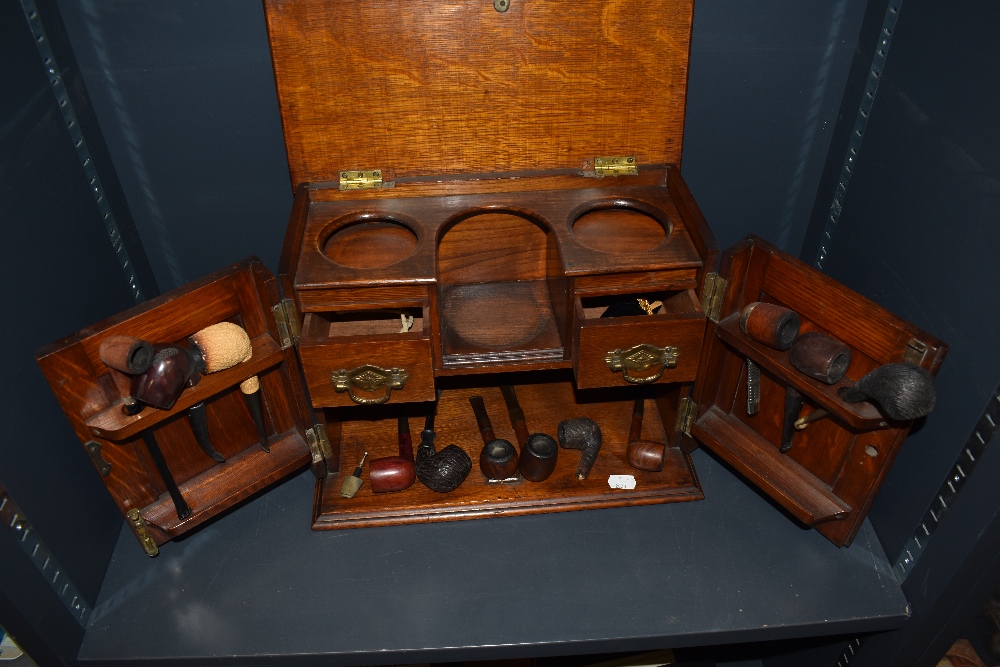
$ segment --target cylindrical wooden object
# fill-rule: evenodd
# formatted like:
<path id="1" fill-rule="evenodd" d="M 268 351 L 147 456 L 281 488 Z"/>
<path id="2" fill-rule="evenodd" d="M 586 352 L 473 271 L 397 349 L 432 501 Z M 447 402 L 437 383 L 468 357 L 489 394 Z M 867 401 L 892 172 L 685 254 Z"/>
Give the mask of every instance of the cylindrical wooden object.
<path id="1" fill-rule="evenodd" d="M 553 438 L 543 433 L 529 434 L 524 415 L 517 399 L 515 390 L 512 385 L 502 385 L 500 389 L 508 409 L 508 413 L 520 448 L 518 467 L 523 477 L 528 481 L 537 482 L 543 481 L 550 476 L 556 465 L 558 453 L 558 446 Z"/>
<path id="2" fill-rule="evenodd" d="M 851 348 L 821 332 L 810 332 L 801 335 L 794 342 L 789 350 L 789 362 L 800 372 L 828 384 L 835 384 L 843 378 L 851 362 Z"/>
<path id="3" fill-rule="evenodd" d="M 105 338 L 101 343 L 99 349 L 99 355 L 103 363 L 109 367 L 118 371 L 132 375 L 140 374 L 146 371 L 152 363 L 154 353 L 152 344 L 144 340 L 135 337 L 123 335 L 116 335 Z"/>
<path id="4" fill-rule="evenodd" d="M 480 454 L 479 461 L 481 471 L 488 479 L 495 480 L 507 479 L 516 473 L 518 466 L 518 459 L 517 452 L 513 445 L 507 440 L 496 438 L 491 422 L 485 408 L 484 402 L 481 396 L 471 396 L 469 400 L 472 407 L 484 442 L 484 446 Z"/>
<path id="5" fill-rule="evenodd" d="M 798 314 L 791 310 L 777 305 L 763 302 L 754 302 L 745 307 L 742 312 L 740 320 L 740 327 L 744 334 L 753 340 L 778 350 L 787 350 L 796 338 L 800 325 L 800 319 Z"/>
<path id="6" fill-rule="evenodd" d="M 666 444 L 662 443 L 641 439 L 641 431 L 644 412 L 644 399 L 640 398 L 635 401 L 631 420 L 626 457 L 630 465 L 636 469 L 653 472 L 658 472 L 662 470 Z"/>

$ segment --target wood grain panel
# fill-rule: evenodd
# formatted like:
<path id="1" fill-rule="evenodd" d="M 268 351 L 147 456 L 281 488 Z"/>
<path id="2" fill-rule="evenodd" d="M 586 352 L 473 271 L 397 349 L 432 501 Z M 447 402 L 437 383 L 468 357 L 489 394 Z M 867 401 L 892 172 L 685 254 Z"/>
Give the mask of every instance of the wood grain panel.
<path id="1" fill-rule="evenodd" d="M 680 163 L 693 2 L 658 2 L 654 0 L 559 0 L 551 2 L 513 2 L 508 12 L 498 13 L 489 2 L 424 0 L 402 3 L 379 0 L 356 3 L 321 3 L 269 0 L 265 4 L 292 183 L 334 181 L 342 169 L 380 168 L 404 176 L 579 168 L 601 155 L 635 155 L 641 164 Z"/>

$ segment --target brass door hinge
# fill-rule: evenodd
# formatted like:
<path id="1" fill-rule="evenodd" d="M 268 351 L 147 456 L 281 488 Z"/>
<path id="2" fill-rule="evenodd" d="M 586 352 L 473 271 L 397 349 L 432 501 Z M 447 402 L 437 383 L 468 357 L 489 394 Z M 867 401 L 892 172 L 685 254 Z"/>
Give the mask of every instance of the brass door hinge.
<path id="1" fill-rule="evenodd" d="M 714 272 L 706 274 L 702 300 L 702 306 L 707 318 L 713 322 L 718 323 L 723 299 L 727 285 L 727 281 Z"/>
<path id="2" fill-rule="evenodd" d="M 279 331 L 280 342 L 282 349 L 286 349 L 296 344 L 300 336 L 300 329 L 298 313 L 293 299 L 285 298 L 271 308 Z"/>
<path id="3" fill-rule="evenodd" d="M 313 462 L 330 461 L 333 457 L 328 438 L 325 424 L 316 424 L 311 428 L 306 430 L 305 434 L 307 443 L 311 453 Z"/>
<path id="4" fill-rule="evenodd" d="M 698 410 L 698 405 L 690 398 L 682 398 L 679 404 L 675 430 L 689 436 L 691 435 L 691 427 Z"/>
<path id="5" fill-rule="evenodd" d="M 594 163 L 595 177 L 600 178 L 607 176 L 638 176 L 635 156 L 618 156 L 616 157 L 596 157 Z"/>
<path id="6" fill-rule="evenodd" d="M 155 557 L 158 553 L 158 548 L 148 529 L 146 522 L 142 516 L 138 509 L 132 508 L 127 513 L 128 518 L 145 552 L 151 557 Z"/>
<path id="7" fill-rule="evenodd" d="M 347 170 L 341 171 L 338 186 L 341 191 L 347 190 L 366 189 L 378 189 L 383 187 L 383 171 L 378 169 L 373 170 Z"/>

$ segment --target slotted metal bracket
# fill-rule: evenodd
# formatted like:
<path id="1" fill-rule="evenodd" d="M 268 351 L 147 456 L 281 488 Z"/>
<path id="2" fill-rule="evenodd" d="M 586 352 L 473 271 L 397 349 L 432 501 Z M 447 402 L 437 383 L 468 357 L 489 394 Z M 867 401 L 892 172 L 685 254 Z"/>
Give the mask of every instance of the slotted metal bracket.
<path id="1" fill-rule="evenodd" d="M 691 427 L 698 411 L 698 405 L 690 398 L 682 398 L 679 404 L 675 430 L 691 437 Z"/>
<path id="2" fill-rule="evenodd" d="M 72 615 L 82 627 L 86 627 L 91 610 L 89 606 L 79 593 L 77 588 L 66 574 L 62 566 L 34 529 L 31 523 L 5 490 L 0 486 L 0 523 L 14 533 L 19 544 L 48 582 L 50 586 Z"/>
<path id="3" fill-rule="evenodd" d="M 972 471 L 982 457 L 987 446 L 995 438 L 1000 422 L 1000 387 L 998 387 L 985 410 L 981 416 L 936 496 L 893 566 L 893 571 L 901 583 L 912 570 L 940 524 L 945 514 L 954 503 Z"/>

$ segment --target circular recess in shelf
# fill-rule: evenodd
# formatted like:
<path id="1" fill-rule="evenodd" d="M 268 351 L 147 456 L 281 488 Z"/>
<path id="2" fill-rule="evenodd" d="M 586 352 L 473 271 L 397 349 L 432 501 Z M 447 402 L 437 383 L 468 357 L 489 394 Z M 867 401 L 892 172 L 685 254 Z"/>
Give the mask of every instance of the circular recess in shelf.
<path id="1" fill-rule="evenodd" d="M 321 251 L 325 257 L 338 264 L 349 268 L 362 269 L 380 268 L 400 262 L 413 254 L 418 247 L 418 238 L 413 230 L 397 221 L 386 218 L 365 218 L 338 227 L 331 233 L 321 235 L 320 240 Z"/>
<path id="2" fill-rule="evenodd" d="M 574 236 L 580 243 L 588 248 L 602 252 L 624 254 L 647 251 L 660 246 L 670 235 L 673 226 L 666 215 L 643 204 L 626 200 L 611 200 L 585 205 L 580 213 L 572 218 L 571 229 Z"/>

